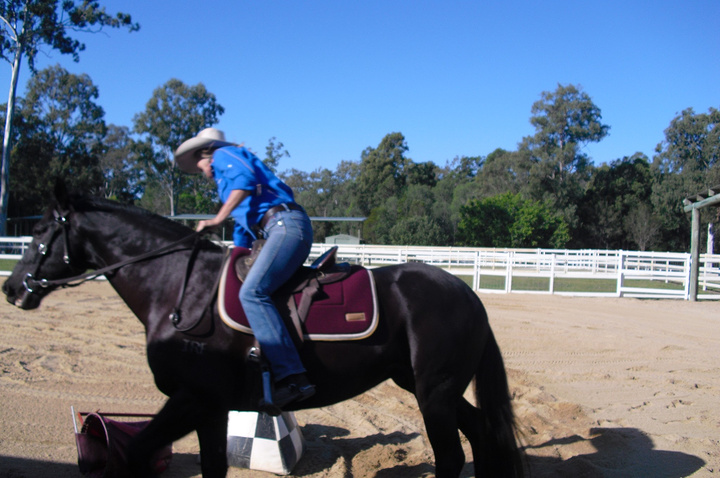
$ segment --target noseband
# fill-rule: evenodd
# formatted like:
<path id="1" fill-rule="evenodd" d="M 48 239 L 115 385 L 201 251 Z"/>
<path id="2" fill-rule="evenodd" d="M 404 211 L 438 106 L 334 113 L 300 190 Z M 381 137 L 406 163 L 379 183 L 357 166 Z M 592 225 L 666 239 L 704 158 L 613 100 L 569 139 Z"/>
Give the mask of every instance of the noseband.
<path id="1" fill-rule="evenodd" d="M 68 223 L 67 218 L 56 209 L 52 211 L 56 222 L 60 227 L 55 229 L 47 244 L 41 242 L 38 246 L 38 251 L 40 258 L 34 272 L 27 274 L 23 280 L 23 285 L 28 294 L 32 294 L 37 287 L 46 288 L 52 285 L 63 285 L 61 284 L 52 284 L 52 282 L 58 282 L 45 279 L 36 280 L 35 277 L 38 273 L 47 256 L 50 246 L 58 235 L 58 232 L 62 231 L 64 252 L 63 255 L 63 260 L 65 264 L 70 265 L 70 260 L 68 246 Z"/>

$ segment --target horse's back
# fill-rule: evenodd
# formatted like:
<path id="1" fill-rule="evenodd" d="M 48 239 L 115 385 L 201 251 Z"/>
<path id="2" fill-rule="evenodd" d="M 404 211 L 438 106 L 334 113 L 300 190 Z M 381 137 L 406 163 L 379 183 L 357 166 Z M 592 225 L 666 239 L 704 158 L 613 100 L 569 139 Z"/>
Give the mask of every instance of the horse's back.
<path id="1" fill-rule="evenodd" d="M 372 270 L 379 292 L 387 292 L 392 291 L 401 294 L 411 300 L 443 300 L 443 295 L 461 302 L 466 306 L 483 308 L 481 301 L 475 292 L 460 278 L 438 267 L 422 263 L 412 262 L 378 268 Z"/>
<path id="2" fill-rule="evenodd" d="M 464 330 L 469 333 L 478 328 L 484 329 L 487 325 L 487 316 L 481 301 L 475 292 L 461 279 L 438 267 L 421 263 L 406 263 L 374 269 L 373 274 L 377 285 L 382 317 L 389 320 L 404 319 L 408 327 L 441 329 L 447 327 L 457 330 Z"/>

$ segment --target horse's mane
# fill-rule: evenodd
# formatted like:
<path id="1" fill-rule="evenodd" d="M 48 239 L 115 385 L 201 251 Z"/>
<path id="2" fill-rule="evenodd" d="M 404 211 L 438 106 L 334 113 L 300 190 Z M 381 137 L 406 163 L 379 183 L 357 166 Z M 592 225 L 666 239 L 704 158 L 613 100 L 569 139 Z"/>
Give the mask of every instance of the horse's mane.
<path id="1" fill-rule="evenodd" d="M 124 204 L 111 200 L 93 196 L 81 195 L 71 195 L 70 202 L 75 210 L 79 212 L 103 212 L 124 218 L 135 223 L 142 224 L 144 228 L 158 232 L 162 234 L 166 233 L 175 237 L 181 237 L 190 233 L 191 229 L 180 223 L 133 205 Z"/>

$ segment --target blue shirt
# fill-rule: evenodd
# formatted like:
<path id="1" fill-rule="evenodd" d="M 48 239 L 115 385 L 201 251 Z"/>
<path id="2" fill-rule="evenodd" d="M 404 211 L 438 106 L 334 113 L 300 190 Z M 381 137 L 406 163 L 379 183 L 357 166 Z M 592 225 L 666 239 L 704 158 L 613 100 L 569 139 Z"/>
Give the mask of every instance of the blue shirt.
<path id="1" fill-rule="evenodd" d="M 237 246 L 249 247 L 256 237 L 252 228 L 260 222 L 264 215 L 270 208 L 285 203 L 294 203 L 294 196 L 292 190 L 278 178 L 274 174 L 260 159 L 244 147 L 232 146 L 225 146 L 214 151 L 212 164 L 213 174 L 221 201 L 225 203 L 233 190 L 251 191 L 251 195 L 246 198 L 232 211 L 231 215 L 235 221 L 234 242 Z"/>

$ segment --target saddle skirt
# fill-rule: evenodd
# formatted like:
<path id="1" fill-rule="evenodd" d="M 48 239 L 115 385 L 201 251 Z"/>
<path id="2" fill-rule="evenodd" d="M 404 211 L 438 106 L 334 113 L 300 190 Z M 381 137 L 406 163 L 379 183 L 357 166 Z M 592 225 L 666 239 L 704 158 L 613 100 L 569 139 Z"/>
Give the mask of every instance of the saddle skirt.
<path id="1" fill-rule="evenodd" d="M 372 273 L 363 267 L 344 264 L 348 270 L 341 280 L 328 283 L 321 283 L 319 289 L 314 294 L 305 318 L 301 326 L 304 339 L 316 341 L 340 341 L 364 339 L 372 335 L 379 321 L 376 289 Z M 251 250 L 241 247 L 235 247 L 224 263 L 218 291 L 218 307 L 221 319 L 229 328 L 252 335 L 252 331 L 239 299 L 239 293 L 242 283 L 235 270 L 235 261 L 251 254 Z M 284 292 L 284 285 L 273 297 L 281 312 L 289 307 L 283 303 L 289 300 L 289 294 Z M 301 307 L 303 291 L 292 292 L 295 307 Z M 293 328 L 290 317 L 284 317 L 289 331 Z M 310 268 L 302 268 L 297 274 L 308 274 Z M 289 281 L 291 285 L 297 275 Z"/>

